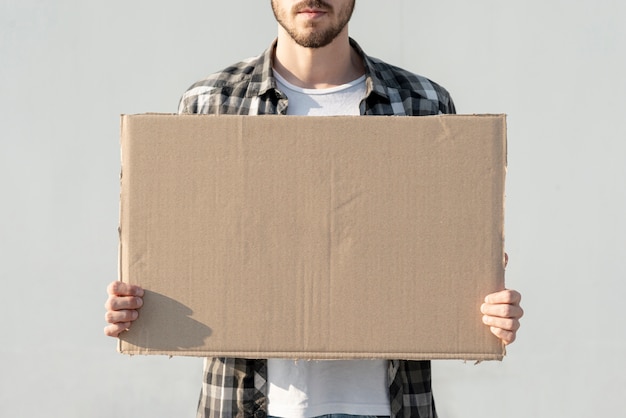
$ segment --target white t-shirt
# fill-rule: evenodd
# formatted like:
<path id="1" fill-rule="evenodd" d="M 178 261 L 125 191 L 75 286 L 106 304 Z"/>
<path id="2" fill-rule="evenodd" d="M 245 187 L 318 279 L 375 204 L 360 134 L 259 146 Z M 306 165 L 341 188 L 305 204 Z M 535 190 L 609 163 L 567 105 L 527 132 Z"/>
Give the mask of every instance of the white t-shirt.
<path id="1" fill-rule="evenodd" d="M 308 418 L 328 414 L 375 415 L 390 415 L 388 391 L 387 360 L 304 360 L 268 359 L 268 414 L 272 416 L 294 418 Z M 289 102 L 287 115 L 329 116 L 334 115 L 360 115 L 359 105 L 365 94 L 365 76 L 344 85 L 326 89 L 303 89 L 289 83 L 274 71 L 280 90 L 287 95 Z"/>
<path id="2" fill-rule="evenodd" d="M 365 94 L 365 75 L 347 84 L 325 89 L 306 89 L 298 87 L 286 81 L 281 75 L 274 71 L 274 74 L 277 81 L 279 90 L 288 96 L 288 104 L 287 115 L 294 115 L 325 116 L 349 115 L 360 115 L 359 105 Z"/>

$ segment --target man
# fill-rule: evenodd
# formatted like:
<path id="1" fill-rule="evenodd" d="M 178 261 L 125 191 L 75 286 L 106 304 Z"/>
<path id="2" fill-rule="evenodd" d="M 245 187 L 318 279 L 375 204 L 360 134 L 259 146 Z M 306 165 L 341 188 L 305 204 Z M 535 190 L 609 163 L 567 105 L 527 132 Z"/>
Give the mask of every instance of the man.
<path id="1" fill-rule="evenodd" d="M 209 114 L 390 115 L 422 116 L 456 112 L 448 91 L 431 81 L 367 56 L 348 35 L 348 23 L 355 5 L 355 0 L 271 0 L 272 8 L 279 24 L 277 40 L 259 57 L 236 64 L 193 85 L 183 96 L 180 103 L 180 112 Z M 198 412 L 198 417 L 264 417 L 268 415 L 284 417 L 313 417 L 332 414 L 348 414 L 354 416 L 436 417 L 430 382 L 430 362 L 391 360 L 311 361 L 214 358 L 205 361 L 204 382 Z M 516 291 L 506 290 L 487 296 L 481 308 L 484 322 L 506 345 L 514 341 L 523 311 L 519 305 L 520 295 Z M 114 281 L 109 287 L 105 334 L 116 337 L 137 318 L 142 303 L 143 289 Z"/>

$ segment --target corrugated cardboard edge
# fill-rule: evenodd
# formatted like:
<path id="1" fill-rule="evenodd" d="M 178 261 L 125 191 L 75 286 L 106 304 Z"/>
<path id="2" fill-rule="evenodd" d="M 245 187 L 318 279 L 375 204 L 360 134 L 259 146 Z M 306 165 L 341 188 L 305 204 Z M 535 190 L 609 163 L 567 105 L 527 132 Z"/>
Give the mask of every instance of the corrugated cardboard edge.
<path id="1" fill-rule="evenodd" d="M 122 251 L 123 253 L 122 234 L 123 204 L 122 206 L 123 199 L 122 195 L 124 191 L 123 183 L 123 175 L 124 167 L 123 160 L 122 143 L 124 136 L 127 115 L 121 115 L 120 118 L 120 173 L 119 175 L 120 189 L 119 218 L 118 225 L 118 280 L 123 282 L 125 277 L 122 272 Z M 124 353 L 122 346 L 122 340 L 118 337 L 117 346 L 117 352 Z"/>
<path id="2" fill-rule="evenodd" d="M 421 354 L 392 352 L 386 353 L 377 353 L 376 359 L 387 358 L 411 360 L 426 360 L 453 359 L 469 361 L 475 361 L 480 358 L 477 362 L 497 360 L 501 362 L 506 354 L 506 345 L 502 342 L 502 350 L 499 354 L 485 353 L 419 353 Z M 223 357 L 258 358 L 281 357 L 299 359 L 308 359 L 306 353 L 298 352 L 263 352 L 259 351 L 249 352 L 240 351 L 224 352 L 225 351 L 215 352 L 185 350 L 176 352 L 177 356 L 211 357 L 218 356 Z M 503 124 L 502 128 L 504 161 L 503 201 L 502 222 L 502 244 L 503 252 L 502 256 L 503 270 L 505 266 L 505 237 L 506 179 L 508 168 L 507 115 L 499 112 L 499 114 L 477 114 L 455 115 L 453 116 L 482 117 L 502 118 Z M 118 252 L 118 280 L 123 282 L 130 283 L 128 279 L 128 272 L 124 273 L 126 266 L 122 259 L 123 239 L 128 232 L 128 228 L 123 228 L 122 222 L 124 210 L 121 197 L 126 190 L 123 186 L 124 166 L 124 156 L 120 150 L 121 163 L 120 178 L 120 199 L 118 233 L 119 237 Z M 366 359 L 373 358 L 371 354 L 361 353 L 345 353 L 328 352 L 324 353 L 315 353 L 315 359 Z M 157 350 L 143 349 L 124 350 L 123 345 L 124 341 L 118 338 L 117 351 L 123 354 L 131 355 L 162 355 L 172 357 L 171 353 Z M 172 113 L 149 112 L 131 115 L 122 114 L 120 118 L 120 149 L 129 127 L 129 121 L 132 116 L 145 115 L 177 115 Z M 451 115 L 434 115 L 433 117 L 445 117 Z M 185 115 L 202 117 L 208 115 Z M 505 275 L 503 282 L 507 279 Z"/>
<path id="3" fill-rule="evenodd" d="M 175 356 L 200 357 L 221 357 L 254 359 L 263 358 L 278 358 L 327 360 L 374 359 L 392 359 L 415 360 L 453 360 L 476 361 L 502 361 L 505 354 L 504 348 L 502 354 L 478 353 L 421 353 L 419 356 L 414 353 L 380 352 L 374 358 L 371 354 L 363 353 L 356 353 L 332 352 L 320 353 L 316 352 L 314 357 L 308 357 L 306 353 L 298 352 L 267 352 L 227 351 L 211 352 L 203 351 L 199 352 L 193 351 L 177 351 Z M 142 350 L 124 351 L 119 351 L 123 354 L 132 355 L 155 355 L 172 356 L 171 352 L 165 352 L 157 350 L 141 349 Z"/>

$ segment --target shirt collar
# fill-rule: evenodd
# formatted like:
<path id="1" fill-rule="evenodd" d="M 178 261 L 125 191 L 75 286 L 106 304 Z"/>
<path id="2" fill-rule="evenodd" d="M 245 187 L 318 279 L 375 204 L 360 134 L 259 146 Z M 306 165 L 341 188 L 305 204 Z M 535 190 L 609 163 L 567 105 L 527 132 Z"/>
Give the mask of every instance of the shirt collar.
<path id="1" fill-rule="evenodd" d="M 274 52 L 277 42 L 277 38 L 272 43 L 269 48 L 264 51 L 258 58 L 257 63 L 253 69 L 246 95 L 248 97 L 261 96 L 265 95 L 268 91 L 273 90 L 278 91 L 272 69 Z"/>
<path id="2" fill-rule="evenodd" d="M 283 96 L 277 88 L 276 80 L 272 71 L 274 53 L 277 43 L 277 39 L 275 39 L 270 46 L 258 58 L 258 60 L 251 74 L 251 80 L 246 93 L 246 97 L 263 96 L 271 90 L 276 91 L 279 96 Z M 383 80 L 382 76 L 376 68 L 375 64 L 369 56 L 367 56 L 359 45 L 354 39 L 350 38 L 349 41 L 351 46 L 362 58 L 364 63 L 366 80 L 366 97 L 369 97 L 371 93 L 375 93 L 380 96 L 389 99 L 388 88 L 390 87 L 395 88 L 400 87 L 395 79 L 387 80 Z"/>
<path id="3" fill-rule="evenodd" d="M 389 95 L 387 92 L 387 87 L 389 83 L 385 83 L 380 77 L 375 65 L 370 57 L 366 55 L 358 43 L 354 39 L 350 38 L 349 40 L 352 48 L 362 57 L 365 69 L 366 83 L 366 97 L 369 97 L 372 92 L 388 99 Z"/>

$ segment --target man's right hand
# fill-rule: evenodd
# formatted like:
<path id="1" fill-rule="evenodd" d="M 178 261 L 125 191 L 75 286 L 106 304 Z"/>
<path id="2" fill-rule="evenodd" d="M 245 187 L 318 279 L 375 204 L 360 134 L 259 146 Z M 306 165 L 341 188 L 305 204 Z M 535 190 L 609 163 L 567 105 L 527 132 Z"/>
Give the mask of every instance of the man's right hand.
<path id="1" fill-rule="evenodd" d="M 138 286 L 125 283 L 118 281 L 114 281 L 107 286 L 108 298 L 105 304 L 106 313 L 105 318 L 106 322 L 110 324 L 103 329 L 106 336 L 117 337 L 131 326 L 132 322 L 138 318 L 138 310 L 143 304 L 143 298 L 144 292 L 142 288 Z"/>

